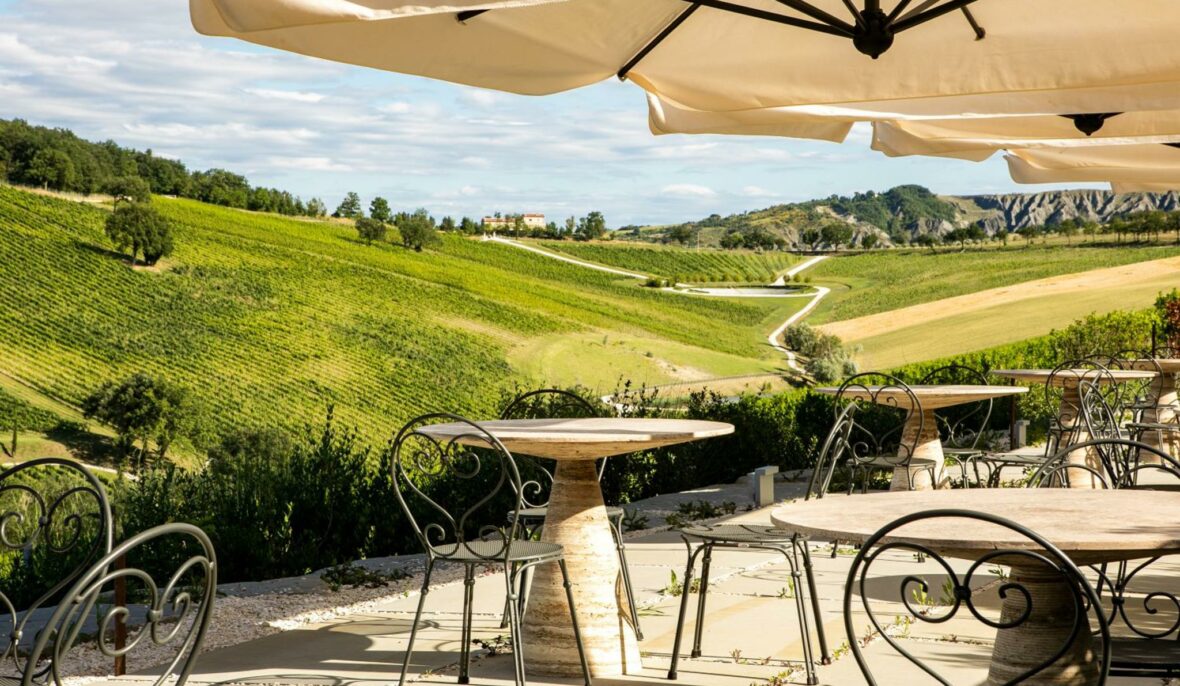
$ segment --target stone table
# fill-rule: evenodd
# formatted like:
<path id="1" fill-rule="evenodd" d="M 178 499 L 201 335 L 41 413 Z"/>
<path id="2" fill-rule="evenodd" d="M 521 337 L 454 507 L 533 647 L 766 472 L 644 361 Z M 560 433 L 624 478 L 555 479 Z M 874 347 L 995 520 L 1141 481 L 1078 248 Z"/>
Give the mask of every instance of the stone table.
<path id="1" fill-rule="evenodd" d="M 1080 443 L 1090 439 L 1081 410 L 1082 404 L 1080 389 L 1082 381 L 1101 384 L 1120 383 L 1150 379 L 1156 375 L 1154 371 L 1129 370 L 1067 369 L 1003 369 L 990 371 L 992 375 L 1015 380 L 1022 383 L 1044 386 L 1048 384 L 1061 389 L 1062 395 L 1058 410 L 1057 419 L 1063 431 L 1069 433 L 1071 443 Z M 1070 463 L 1083 464 L 1101 471 L 1102 466 L 1095 452 L 1083 450 L 1070 453 Z M 1095 478 L 1087 478 L 1084 470 L 1070 470 L 1070 485 L 1074 488 L 1094 488 L 1100 486 Z"/>
<path id="2" fill-rule="evenodd" d="M 1147 360 L 1128 361 L 1134 368 L 1145 371 L 1154 371 L 1158 368 L 1162 373 L 1158 386 L 1159 395 L 1155 400 L 1157 407 L 1144 412 L 1143 419 L 1144 423 L 1176 424 L 1180 422 L 1180 401 L 1177 389 L 1177 374 L 1180 374 L 1180 358 L 1158 358 L 1153 361 Z M 1155 431 L 1148 431 L 1143 434 L 1144 442 L 1159 447 L 1162 451 L 1170 453 L 1174 457 L 1180 458 L 1180 434 Z"/>
<path id="3" fill-rule="evenodd" d="M 728 423 L 672 419 L 582 418 L 479 421 L 479 425 L 498 439 L 510 452 L 555 460 L 557 464 L 541 540 L 563 545 L 573 588 L 580 629 L 592 675 L 599 677 L 638 671 L 641 666 L 638 646 L 621 591 L 619 561 L 610 529 L 595 465 L 597 459 L 730 434 L 735 428 Z M 527 670 L 532 673 L 554 676 L 582 676 L 574 641 L 568 606 L 559 571 L 554 564 L 536 567 L 523 624 Z M 471 431 L 465 424 L 441 424 L 423 427 L 419 432 L 441 438 L 455 438 Z"/>
<path id="4" fill-rule="evenodd" d="M 776 527 L 818 539 L 863 543 L 876 531 L 899 517 L 931 509 L 958 509 L 988 513 L 1013 520 L 1047 539 L 1079 565 L 1107 563 L 1180 552 L 1180 499 L 1170 492 L 1131 490 L 1018 489 L 971 489 L 949 491 L 897 492 L 797 501 L 777 508 L 771 515 Z M 1070 595 L 1061 592 L 1061 585 L 1032 563 L 1011 565 L 1010 580 L 1024 586 L 1031 594 L 1036 620 L 997 632 L 987 684 L 1000 684 L 1053 656 L 1072 634 L 1074 614 Z M 973 561 L 995 550 L 1035 549 L 1035 544 L 1015 533 L 981 521 L 936 519 L 911 523 L 881 541 L 923 545 L 941 554 Z M 1097 667 L 1089 657 L 1090 633 L 1085 631 L 1054 666 L 1022 683 L 1033 685 L 1096 684 Z M 1003 613 L 1010 621 L 1025 612 L 1025 602 L 1020 592 L 1011 592 L 1004 601 Z"/>
<path id="5" fill-rule="evenodd" d="M 926 490 L 950 486 L 945 474 L 945 458 L 939 434 L 936 411 L 944 408 L 1024 393 L 1028 388 L 1015 386 L 971 385 L 909 385 L 920 406 L 916 412 L 904 387 L 899 385 L 881 386 L 864 386 L 854 385 L 843 389 L 843 397 L 864 400 L 905 410 L 908 414 L 902 436 L 902 442 L 916 445 L 908 468 L 898 467 L 894 469 L 891 490 L 910 490 L 911 484 L 914 490 Z M 840 394 L 841 389 L 837 387 L 816 388 L 818 392 L 833 395 Z M 934 473 L 934 484 L 927 468 L 932 462 Z"/>

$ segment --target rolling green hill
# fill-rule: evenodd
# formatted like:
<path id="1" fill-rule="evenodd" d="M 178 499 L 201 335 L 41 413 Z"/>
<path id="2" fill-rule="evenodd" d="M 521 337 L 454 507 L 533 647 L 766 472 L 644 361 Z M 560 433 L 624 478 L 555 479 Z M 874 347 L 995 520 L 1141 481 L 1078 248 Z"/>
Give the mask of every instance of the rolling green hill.
<path id="1" fill-rule="evenodd" d="M 655 245 L 637 245 L 629 243 L 598 243 L 563 241 L 542 241 L 543 247 L 580 259 L 649 275 L 672 279 L 686 283 L 737 282 L 769 283 L 799 261 L 795 255 L 782 252 L 757 253 L 750 251 L 704 249 L 700 250 L 688 250 Z"/>
<path id="2" fill-rule="evenodd" d="M 694 297 L 645 289 L 635 282 L 534 255 L 515 248 L 446 235 L 439 249 L 418 253 L 389 245 L 363 246 L 348 225 L 244 212 L 183 200 L 156 198 L 153 203 L 176 227 L 177 252 L 154 269 L 133 269 L 110 249 L 101 229 L 108 210 L 0 187 L 0 338 L 0 383 L 48 406 L 74 405 L 99 383 L 144 369 L 188 386 L 223 426 L 246 424 L 298 425 L 321 417 L 328 403 L 336 403 L 338 415 L 376 441 L 414 413 L 441 409 L 482 416 L 491 410 L 500 394 L 517 382 L 603 383 L 603 359 L 610 360 L 611 381 L 622 375 L 653 383 L 681 379 L 685 368 L 715 375 L 763 372 L 781 366 L 781 358 L 765 344 L 765 337 L 798 303 Z M 586 345 L 547 356 L 548 347 L 577 339 Z M 630 357 L 619 356 L 620 347 L 635 351 Z"/>

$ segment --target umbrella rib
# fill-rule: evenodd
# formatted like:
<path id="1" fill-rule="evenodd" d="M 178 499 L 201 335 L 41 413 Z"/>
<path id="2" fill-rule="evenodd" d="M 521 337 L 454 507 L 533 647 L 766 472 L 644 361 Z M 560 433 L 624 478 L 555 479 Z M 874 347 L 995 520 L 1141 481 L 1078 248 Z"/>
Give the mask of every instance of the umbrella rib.
<path id="1" fill-rule="evenodd" d="M 939 0 L 925 0 L 912 10 L 908 12 L 899 19 L 895 16 L 900 14 L 909 4 L 911 0 L 903 0 L 894 10 L 890 16 L 891 24 L 895 21 L 905 21 L 921 13 L 939 2 Z"/>
<path id="2" fill-rule="evenodd" d="M 972 29 L 976 35 L 976 40 L 983 40 L 986 36 L 986 30 L 978 23 L 973 14 L 968 7 L 962 7 L 961 10 Z"/>
<path id="3" fill-rule="evenodd" d="M 977 0 L 950 0 L 949 2 L 916 15 L 912 13 L 908 16 L 900 20 L 891 26 L 896 34 L 897 33 L 922 24 L 943 15 L 964 8 Z"/>
<path id="4" fill-rule="evenodd" d="M 851 38 L 852 32 L 835 26 L 801 19 L 789 16 L 736 4 L 725 0 L 697 0 L 698 4 L 714 9 L 725 11 L 750 17 L 842 37 Z M 695 0 L 683 0 L 688 3 Z"/>
<path id="5" fill-rule="evenodd" d="M 899 15 L 904 11 L 906 7 L 910 4 L 911 0 L 900 0 L 888 16 L 887 21 L 891 23 L 896 20 Z"/>
<path id="6" fill-rule="evenodd" d="M 775 0 L 780 4 L 784 5 L 804 14 L 825 24 L 841 29 L 850 33 L 854 30 L 853 26 L 835 16 L 828 13 L 807 3 L 802 0 Z"/>
<path id="7" fill-rule="evenodd" d="M 863 29 L 865 26 L 864 20 L 858 8 L 853 4 L 852 0 L 843 0 L 844 4 L 854 18 L 858 27 Z"/>
<path id="8" fill-rule="evenodd" d="M 479 10 L 473 10 L 463 11 L 456 13 L 456 20 L 460 23 L 465 23 L 470 19 L 474 18 L 490 10 L 487 9 L 481 9 Z"/>
<path id="9" fill-rule="evenodd" d="M 622 67 L 617 71 L 617 77 L 621 80 L 625 80 L 629 72 L 672 33 L 701 6 L 701 2 L 694 2 L 680 14 L 654 37 Z"/>

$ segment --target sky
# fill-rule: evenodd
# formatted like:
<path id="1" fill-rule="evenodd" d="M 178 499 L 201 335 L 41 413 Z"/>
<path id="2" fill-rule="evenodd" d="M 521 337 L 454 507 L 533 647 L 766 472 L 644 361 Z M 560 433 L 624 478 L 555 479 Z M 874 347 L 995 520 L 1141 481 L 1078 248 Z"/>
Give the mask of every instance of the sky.
<path id="1" fill-rule="evenodd" d="M 225 39 L 199 36 L 191 27 L 185 0 L 0 0 L 0 118 L 23 118 L 35 124 L 69 128 L 86 139 L 107 140 L 182 160 L 192 169 L 222 167 L 246 175 L 254 184 L 281 187 L 305 198 L 320 197 L 332 208 L 347 191 L 357 191 L 365 201 L 380 194 L 398 210 L 426 207 L 435 215 L 481 216 L 495 212 L 543 212 L 553 219 L 600 210 L 610 226 L 677 222 L 827 196 L 915 183 L 949 195 L 1044 190 L 1011 182 L 999 154 L 983 163 L 916 158 L 889 159 L 868 149 L 869 130 L 857 128 L 844 144 L 761 137 L 650 135 L 642 89 L 613 80 L 564 94 L 541 97 L 519 96 L 327 62 Z"/>

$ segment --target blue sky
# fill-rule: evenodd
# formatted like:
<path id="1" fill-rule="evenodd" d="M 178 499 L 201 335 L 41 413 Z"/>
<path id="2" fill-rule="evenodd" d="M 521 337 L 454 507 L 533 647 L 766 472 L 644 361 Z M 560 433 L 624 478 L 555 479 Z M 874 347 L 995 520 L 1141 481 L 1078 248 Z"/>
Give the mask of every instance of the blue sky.
<path id="1" fill-rule="evenodd" d="M 255 183 L 276 186 L 335 204 L 346 191 L 356 190 L 366 199 L 382 194 L 398 209 L 428 207 L 433 213 L 477 216 L 493 212 L 543 212 L 555 218 L 601 210 L 611 225 L 673 222 L 831 195 L 917 182 L 943 193 L 961 194 L 1040 190 L 1011 183 L 999 155 L 984 164 L 930 159 L 889 159 L 868 150 L 868 130 L 857 130 L 844 145 L 776 138 L 649 135 L 643 92 L 631 84 L 612 81 L 565 94 L 540 98 L 510 95 L 335 64 L 194 34 L 184 0 L 0 0 L 0 117 L 69 128 L 88 139 L 108 139 L 183 160 L 193 168 L 224 167 L 247 175 Z"/>

